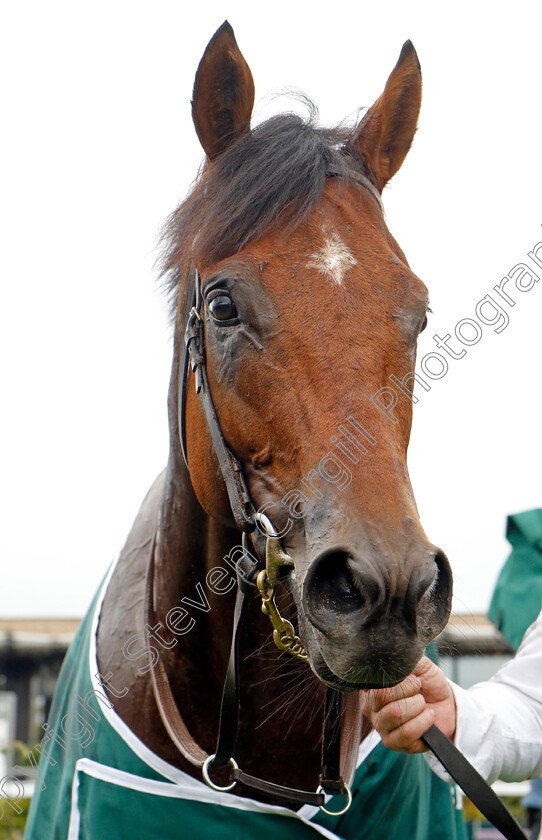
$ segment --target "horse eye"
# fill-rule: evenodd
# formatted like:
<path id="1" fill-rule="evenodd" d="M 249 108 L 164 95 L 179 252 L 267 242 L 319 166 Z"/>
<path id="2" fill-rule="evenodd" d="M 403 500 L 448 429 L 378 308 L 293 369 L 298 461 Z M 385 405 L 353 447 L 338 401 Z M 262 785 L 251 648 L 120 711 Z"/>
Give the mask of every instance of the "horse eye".
<path id="1" fill-rule="evenodd" d="M 238 317 L 238 313 L 235 304 L 227 293 L 221 293 L 212 298 L 209 304 L 209 310 L 215 321 L 220 322 L 228 321 L 236 319 Z"/>
<path id="2" fill-rule="evenodd" d="M 427 326 L 428 321 L 427 316 L 427 315 L 425 316 L 419 331 L 420 333 L 424 331 Z"/>

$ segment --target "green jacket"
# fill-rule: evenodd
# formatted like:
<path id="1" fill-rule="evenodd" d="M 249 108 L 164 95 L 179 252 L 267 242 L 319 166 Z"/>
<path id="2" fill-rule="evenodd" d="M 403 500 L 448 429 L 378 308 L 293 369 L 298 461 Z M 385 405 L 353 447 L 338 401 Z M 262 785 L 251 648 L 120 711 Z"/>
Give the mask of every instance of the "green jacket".
<path id="1" fill-rule="evenodd" d="M 490 619 L 503 634 L 515 651 L 518 647 L 526 630 L 539 614 L 542 604 L 542 509 L 536 509 L 508 516 L 507 521 L 506 536 L 513 548 L 498 578 L 488 613 Z"/>
<path id="2" fill-rule="evenodd" d="M 159 758 L 134 735 L 106 702 L 96 678 L 96 631 L 105 585 L 81 625 L 62 667 L 49 720 L 49 732 L 62 735 L 62 742 L 52 737 L 47 746 L 48 757 L 42 753 L 40 771 L 44 785 L 38 779 L 25 834 L 25 840 L 147 840 L 158 837 L 162 840 L 204 840 L 216 836 L 223 840 L 315 840 L 319 837 L 370 840 L 465 840 L 462 812 L 454 806 L 454 788 L 432 773 L 421 755 L 410 756 L 386 750 L 373 732 L 374 747 L 359 765 L 352 790 L 354 803 L 342 817 L 331 817 L 305 805 L 300 813 L 215 791 Z M 327 805 L 338 811 L 344 799 Z"/>

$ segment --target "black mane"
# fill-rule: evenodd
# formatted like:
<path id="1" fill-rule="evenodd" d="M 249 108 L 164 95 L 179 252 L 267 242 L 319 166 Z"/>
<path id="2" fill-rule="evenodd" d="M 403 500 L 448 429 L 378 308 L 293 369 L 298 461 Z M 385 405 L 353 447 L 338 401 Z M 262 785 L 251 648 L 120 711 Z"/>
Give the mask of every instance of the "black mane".
<path id="1" fill-rule="evenodd" d="M 164 251 L 161 263 L 165 287 L 174 307 L 181 278 L 188 268 L 187 261 L 201 267 L 237 253 L 250 241 L 264 234 L 280 219 L 281 224 L 296 225 L 313 209 L 323 192 L 327 176 L 338 176 L 347 180 L 365 183 L 369 180 L 363 164 L 349 144 L 353 129 L 343 127 L 330 129 L 315 127 L 317 110 L 309 102 L 310 114 L 307 121 L 294 114 L 284 114 L 270 118 L 236 141 L 217 159 L 204 168 L 192 191 L 165 223 L 162 239 Z"/>

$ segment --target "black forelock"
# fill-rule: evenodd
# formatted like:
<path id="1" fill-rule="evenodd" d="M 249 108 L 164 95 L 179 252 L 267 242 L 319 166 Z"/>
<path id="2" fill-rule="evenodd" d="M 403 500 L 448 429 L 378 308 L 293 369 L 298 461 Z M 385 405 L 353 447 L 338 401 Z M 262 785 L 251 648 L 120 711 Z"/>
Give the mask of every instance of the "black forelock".
<path id="1" fill-rule="evenodd" d="M 363 165 L 348 144 L 352 131 L 343 127 L 330 129 L 316 127 L 317 111 L 309 102 L 310 112 L 308 120 L 292 113 L 274 116 L 234 142 L 219 158 L 206 166 L 189 195 L 167 220 L 162 235 L 163 253 L 161 263 L 164 285 L 175 306 L 180 279 L 187 270 L 187 261 L 200 265 L 213 263 L 237 253 L 250 241 L 260 237 L 279 221 L 293 227 L 308 215 L 322 195 L 327 177 L 338 176 L 350 181 L 368 181 Z"/>

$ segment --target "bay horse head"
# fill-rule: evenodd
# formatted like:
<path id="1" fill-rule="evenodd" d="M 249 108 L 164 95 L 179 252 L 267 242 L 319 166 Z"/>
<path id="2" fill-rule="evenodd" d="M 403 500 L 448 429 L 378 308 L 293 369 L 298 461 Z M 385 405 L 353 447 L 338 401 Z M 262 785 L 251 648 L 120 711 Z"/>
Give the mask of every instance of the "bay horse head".
<path id="1" fill-rule="evenodd" d="M 395 684 L 413 669 L 426 647 L 448 620 L 451 598 L 451 572 L 445 555 L 428 540 L 421 526 L 407 468 L 407 453 L 412 417 L 412 399 L 407 394 L 387 413 L 376 398 L 393 374 L 401 380 L 414 370 L 417 338 L 427 320 L 428 292 L 385 225 L 380 193 L 404 161 L 415 133 L 421 98 L 421 71 L 413 45 L 407 41 L 381 95 L 354 129 L 323 130 L 293 114 L 274 117 L 250 130 L 255 91 L 251 72 L 238 47 L 231 27 L 225 22 L 209 43 L 196 74 L 192 106 L 194 124 L 207 158 L 194 190 L 168 221 L 165 265 L 176 302 L 176 350 L 170 393 L 171 469 L 184 470 L 178 423 L 186 430 L 186 458 L 193 489 L 205 514 L 227 527 L 235 525 L 209 422 L 196 389 L 197 361 L 183 382 L 181 359 L 193 288 L 201 324 L 208 386 L 225 446 L 240 466 L 254 508 L 264 512 L 281 538 L 284 563 L 280 577 L 296 606 L 298 631 L 313 671 L 325 684 L 346 690 Z"/>

